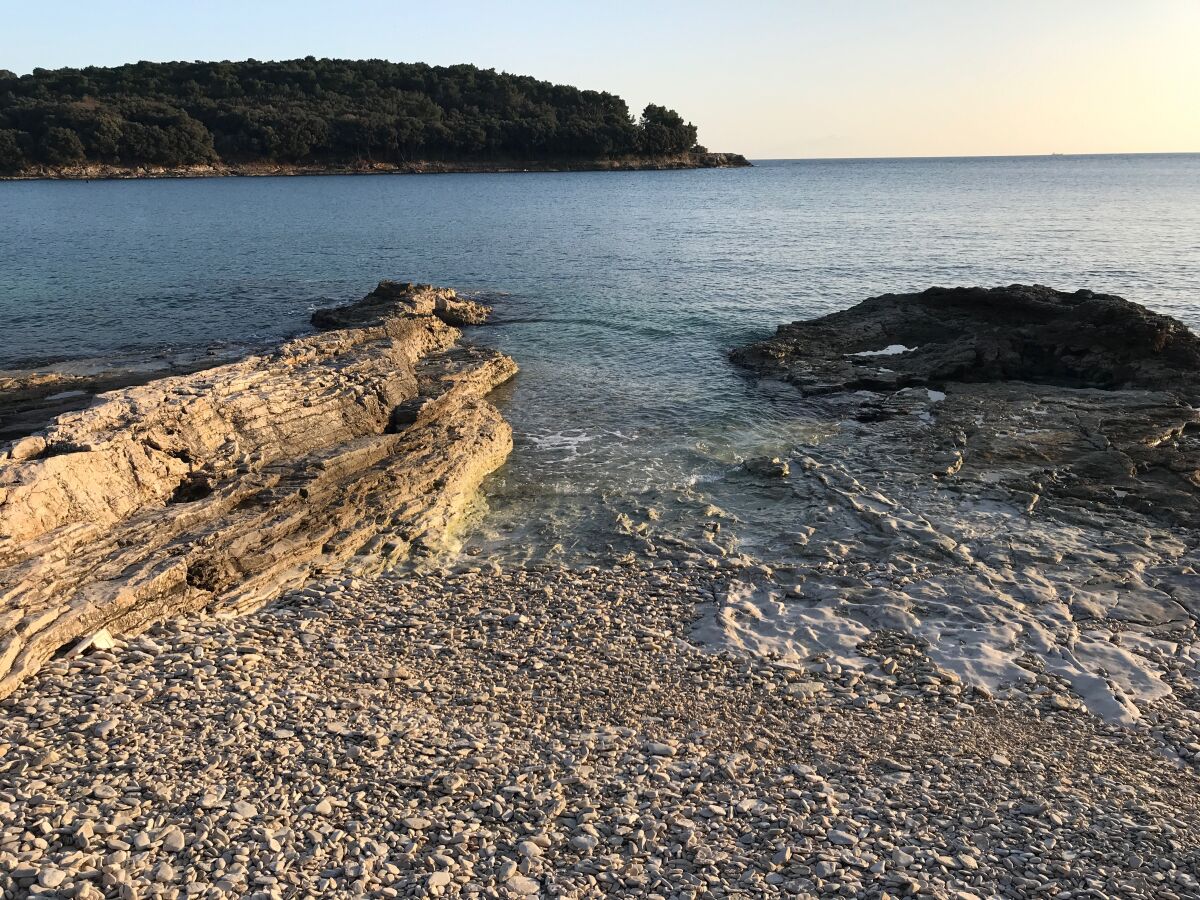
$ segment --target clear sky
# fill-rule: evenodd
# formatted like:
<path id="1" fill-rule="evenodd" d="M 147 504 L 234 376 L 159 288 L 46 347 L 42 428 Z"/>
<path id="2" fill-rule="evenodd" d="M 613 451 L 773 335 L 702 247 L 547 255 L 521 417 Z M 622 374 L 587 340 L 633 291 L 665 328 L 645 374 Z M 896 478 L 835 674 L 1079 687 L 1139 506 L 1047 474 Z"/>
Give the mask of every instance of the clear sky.
<path id="1" fill-rule="evenodd" d="M 341 0 L 335 3 L 310 0 L 143 0 L 27 2 L 0 0 L 0 66 L 23 74 L 37 67 L 109 65 L 140 60 L 286 58 L 309 55 L 450 64 L 464 62 L 620 94 L 636 112 L 649 101 L 671 106 L 699 125 L 702 144 L 759 158 L 1111 152 L 1200 151 L 1200 0 L 703 0 L 584 3 L 573 0 L 422 0 Z"/>

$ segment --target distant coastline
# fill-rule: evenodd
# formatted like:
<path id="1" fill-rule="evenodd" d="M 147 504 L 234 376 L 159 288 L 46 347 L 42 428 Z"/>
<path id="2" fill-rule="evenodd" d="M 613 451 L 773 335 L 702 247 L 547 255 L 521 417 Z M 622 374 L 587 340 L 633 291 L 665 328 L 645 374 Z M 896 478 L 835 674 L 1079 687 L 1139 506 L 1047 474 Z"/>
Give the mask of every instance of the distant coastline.
<path id="1" fill-rule="evenodd" d="M 587 160 L 571 159 L 492 161 L 416 161 L 401 163 L 362 161 L 355 163 L 277 163 L 271 162 L 213 163 L 170 166 L 144 165 L 126 166 L 98 163 L 90 163 L 65 166 L 34 166 L 17 173 L 0 176 L 0 181 L 53 180 L 117 180 L 226 177 L 267 177 L 329 175 L 439 174 L 613 171 L 649 171 L 752 167 L 751 163 L 741 154 L 703 152 L 670 155 Z"/>
<path id="2" fill-rule="evenodd" d="M 466 65 L 443 67 L 372 60 L 305 59 L 278 62 L 182 62 L 35 71 L 22 77 L 0 68 L 0 173 L 9 178 L 91 179 L 281 175 L 687 169 L 749 165 L 741 155 L 711 154 L 698 141 L 698 128 L 674 110 L 650 102 L 636 119 L 619 96 Z"/>

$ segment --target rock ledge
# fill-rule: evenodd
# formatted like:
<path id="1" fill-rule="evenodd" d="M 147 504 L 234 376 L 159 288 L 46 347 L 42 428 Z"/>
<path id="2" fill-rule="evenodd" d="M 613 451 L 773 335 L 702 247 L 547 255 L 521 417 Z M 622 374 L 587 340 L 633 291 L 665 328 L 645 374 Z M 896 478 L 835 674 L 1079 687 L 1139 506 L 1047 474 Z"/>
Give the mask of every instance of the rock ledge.
<path id="1" fill-rule="evenodd" d="M 101 395 L 90 408 L 60 416 L 46 429 L 0 449 L 0 698 L 59 650 L 101 631 L 135 634 L 157 620 L 206 607 L 231 614 L 253 609 L 281 592 L 331 570 L 372 571 L 446 541 L 465 503 L 484 476 L 502 464 L 512 447 L 511 430 L 484 397 L 518 370 L 513 360 L 493 351 L 456 345 L 461 333 L 452 325 L 482 322 L 488 309 L 431 286 L 385 282 L 357 304 L 314 314 L 314 324 L 331 330 L 287 342 L 275 351 L 193 374 L 167 378 Z"/>

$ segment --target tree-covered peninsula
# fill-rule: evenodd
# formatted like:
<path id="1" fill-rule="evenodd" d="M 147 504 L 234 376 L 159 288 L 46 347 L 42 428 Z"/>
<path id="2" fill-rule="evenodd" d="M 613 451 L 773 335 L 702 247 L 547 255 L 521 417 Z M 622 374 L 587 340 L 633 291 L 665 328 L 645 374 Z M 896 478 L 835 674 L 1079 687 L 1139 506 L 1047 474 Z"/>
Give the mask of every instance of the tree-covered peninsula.
<path id="1" fill-rule="evenodd" d="M 740 157 L 709 153 L 697 145 L 697 129 L 673 110 L 651 103 L 636 120 L 621 97 L 466 65 L 443 67 L 378 60 L 358 61 L 308 58 L 281 62 L 143 62 L 111 68 L 37 70 L 23 77 L 0 69 L 0 172 L 8 175 L 90 173 L 115 174 L 170 170 L 270 167 L 293 170 L 502 168 L 508 165 L 555 168 L 746 164 Z"/>

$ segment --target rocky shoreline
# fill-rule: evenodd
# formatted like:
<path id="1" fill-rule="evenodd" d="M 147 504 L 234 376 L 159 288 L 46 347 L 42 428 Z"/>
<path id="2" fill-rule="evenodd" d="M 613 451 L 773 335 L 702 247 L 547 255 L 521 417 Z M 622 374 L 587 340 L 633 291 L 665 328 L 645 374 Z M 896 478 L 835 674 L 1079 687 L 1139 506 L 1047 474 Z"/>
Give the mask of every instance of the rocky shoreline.
<path id="1" fill-rule="evenodd" d="M 779 484 L 777 515 L 798 529 L 791 584 L 742 591 L 707 626 L 715 642 L 805 655 L 822 651 L 853 665 L 859 643 L 881 629 L 903 633 L 935 661 L 978 689 L 1001 694 L 1050 676 L 1097 715 L 1129 724 L 1173 692 L 1191 696 L 1200 677 L 1200 496 L 1200 412 L 1200 340 L 1179 322 L 1114 296 L 1016 285 L 997 289 L 934 289 L 913 295 L 884 295 L 824 318 L 782 326 L 774 338 L 736 351 L 734 360 L 765 377 L 783 379 L 811 398 L 838 427 L 827 441 L 800 450 Z"/>
<path id="2" fill-rule="evenodd" d="M 0 467 L 0 879 L 3 897 L 617 897 L 912 897 L 1200 898 L 1200 645 L 1197 640 L 1200 341 L 1179 323 L 1114 296 L 1022 286 L 885 295 L 734 352 L 746 372 L 807 396 L 829 427 L 787 455 L 741 463 L 787 546 L 787 566 L 756 565 L 738 557 L 630 559 L 616 566 L 507 565 L 441 552 L 469 496 L 511 450 L 511 430 L 485 396 L 517 370 L 503 354 L 459 344 L 460 328 L 485 322 L 488 309 L 441 288 L 385 282 L 360 302 L 314 314 L 319 333 L 235 362 L 115 390 L 9 446 Z"/>
<path id="3" fill-rule="evenodd" d="M 385 282 L 358 304 L 313 315 L 321 333 L 287 342 L 273 353 L 108 393 L 84 410 L 59 416 L 46 431 L 16 440 L 0 456 L 0 698 L 68 645 L 118 633 L 136 634 L 155 621 L 206 607 L 230 613 L 251 609 L 318 574 L 347 569 L 370 570 L 442 544 L 475 488 L 511 452 L 511 430 L 484 396 L 516 372 L 515 362 L 499 353 L 457 345 L 460 325 L 482 323 L 487 307 L 427 286 Z"/>
<path id="4" fill-rule="evenodd" d="M 297 163 L 293 164 L 249 162 L 175 166 L 87 164 L 62 167 L 37 166 L 15 175 L 0 175 L 0 181 L 41 180 L 113 180 L 155 178 L 262 177 L 317 175 L 443 174 L 608 171 L 644 171 L 751 167 L 751 163 L 741 154 L 704 152 L 658 157 L 639 157 L 587 160 L 480 161 L 476 162 L 416 161 L 405 163 L 389 163 L 364 160 L 354 164 Z"/>

